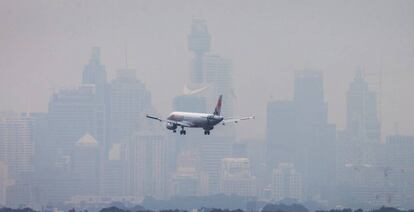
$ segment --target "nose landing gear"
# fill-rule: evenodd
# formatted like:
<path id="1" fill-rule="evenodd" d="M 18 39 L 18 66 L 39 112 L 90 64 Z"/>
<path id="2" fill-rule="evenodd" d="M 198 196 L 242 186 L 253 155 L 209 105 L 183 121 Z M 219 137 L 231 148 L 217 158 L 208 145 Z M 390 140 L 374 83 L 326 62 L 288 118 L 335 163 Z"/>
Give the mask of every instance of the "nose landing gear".
<path id="1" fill-rule="evenodd" d="M 209 130 L 205 130 L 204 133 L 204 135 L 210 135 L 210 131 Z"/>

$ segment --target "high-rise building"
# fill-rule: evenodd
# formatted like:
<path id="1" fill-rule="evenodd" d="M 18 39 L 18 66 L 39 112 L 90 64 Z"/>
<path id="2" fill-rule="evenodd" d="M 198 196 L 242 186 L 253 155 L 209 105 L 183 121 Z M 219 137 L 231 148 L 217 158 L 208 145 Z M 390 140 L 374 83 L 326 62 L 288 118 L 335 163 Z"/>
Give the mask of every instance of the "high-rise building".
<path id="1" fill-rule="evenodd" d="M 221 114 L 224 116 L 229 117 L 233 117 L 233 101 L 234 95 L 232 82 L 232 65 L 230 60 L 221 57 L 217 55 L 205 55 L 204 58 L 203 70 L 205 75 L 205 82 L 211 84 L 210 97 L 211 101 L 209 102 L 211 106 L 215 105 L 217 97 L 222 94 L 224 98 Z"/>
<path id="2" fill-rule="evenodd" d="M 303 200 L 302 177 L 302 176 L 295 168 L 293 164 L 289 163 L 279 163 L 278 168 L 273 170 L 272 181 L 272 188 L 271 186 L 272 194 L 272 198 L 277 201 L 279 201 L 288 198 L 295 199 L 299 201 Z"/>
<path id="3" fill-rule="evenodd" d="M 241 196 L 249 197 L 256 196 L 256 179 L 251 173 L 250 167 L 250 163 L 248 158 L 224 158 L 221 162 L 220 185 L 220 192 L 228 195 L 235 194 Z"/>
<path id="4" fill-rule="evenodd" d="M 3 206 L 5 206 L 7 202 L 7 188 L 9 183 L 8 174 L 8 169 L 7 165 L 4 161 L 0 161 L 0 207 Z"/>
<path id="5" fill-rule="evenodd" d="M 295 84 L 294 99 L 296 111 L 296 132 L 299 146 L 297 148 L 305 147 L 302 152 L 295 152 L 303 155 L 297 155 L 300 160 L 294 162 L 296 169 L 302 173 L 305 193 L 306 197 L 311 198 L 315 196 L 319 196 L 324 199 L 332 200 L 332 194 L 334 183 L 335 173 L 336 157 L 335 153 L 336 135 L 336 126 L 333 124 L 329 124 L 327 116 L 328 112 L 327 104 L 324 99 L 323 84 L 323 77 L 322 73 L 315 71 L 300 71 L 295 74 Z"/>
<path id="6" fill-rule="evenodd" d="M 207 195 L 208 191 L 208 175 L 201 171 L 199 157 L 195 152 L 189 151 L 184 151 L 179 154 L 177 161 L 177 167 L 175 172 L 173 173 L 171 182 L 170 183 L 170 190 L 171 196 L 192 196 Z"/>
<path id="7" fill-rule="evenodd" d="M 125 176 L 125 190 L 127 195 L 143 198 L 146 196 L 150 196 L 161 199 L 166 197 L 166 139 L 163 135 L 156 132 L 146 131 L 140 131 L 133 134 L 126 139 L 124 145 L 126 161 Z"/>
<path id="8" fill-rule="evenodd" d="M 50 158 L 50 154 L 53 150 L 54 142 L 49 138 L 48 113 L 31 113 L 30 115 L 33 120 L 33 134 L 34 152 L 34 156 L 33 160 L 35 172 L 40 172 L 47 168 L 53 164 L 53 162 Z"/>
<path id="9" fill-rule="evenodd" d="M 93 47 L 92 50 L 91 59 L 90 57 L 89 62 L 85 67 L 83 72 L 82 83 L 83 84 L 87 84 L 102 85 L 106 84 L 107 80 L 106 77 L 106 73 L 105 66 L 101 64 L 100 59 L 100 48 L 98 47 Z"/>
<path id="10" fill-rule="evenodd" d="M 380 142 L 380 124 L 378 118 L 377 104 L 376 93 L 370 90 L 367 81 L 364 79 L 362 71 L 358 71 L 353 81 L 350 85 L 349 89 L 347 93 L 347 125 L 346 127 L 347 133 L 352 139 L 358 142 L 367 143 L 376 143 Z"/>
<path id="11" fill-rule="evenodd" d="M 303 71 L 295 73 L 295 89 L 293 101 L 276 101 L 268 104 L 267 148 L 267 158 L 269 169 L 275 168 L 278 163 L 293 163 L 298 171 L 302 173 L 303 179 L 304 200 L 315 196 L 319 196 L 323 198 L 331 198 L 332 189 L 334 184 L 332 180 L 335 176 L 335 152 L 336 130 L 335 125 L 327 123 L 327 105 L 325 102 L 323 92 L 323 78 L 321 72 L 307 71 Z"/>
<path id="12" fill-rule="evenodd" d="M 206 101 L 205 97 L 193 95 L 179 95 L 181 96 L 176 96 L 173 101 L 173 107 L 174 111 L 179 111 L 194 112 L 203 113 L 207 112 L 206 107 Z"/>
<path id="13" fill-rule="evenodd" d="M 297 138 L 296 131 L 296 118 L 295 103 L 292 101 L 274 101 L 268 103 L 267 110 L 267 141 L 266 156 L 267 164 L 271 169 L 276 168 L 279 163 L 289 161 L 293 162 L 297 154 L 293 154 L 295 151 L 295 148 L 298 153 L 301 147 Z"/>
<path id="14" fill-rule="evenodd" d="M 210 43 L 211 37 L 208 31 L 207 25 L 205 20 L 199 19 L 193 19 L 190 33 L 188 36 L 188 41 L 189 49 L 194 52 L 195 56 L 192 62 L 191 82 L 195 83 L 200 83 L 204 82 L 203 63 L 203 55 L 210 50 Z"/>
<path id="15" fill-rule="evenodd" d="M 102 63 L 101 65 L 100 56 L 100 48 L 98 47 L 93 47 L 92 50 L 91 56 L 87 65 L 86 64 L 83 71 L 82 80 L 82 84 L 90 84 L 95 85 L 95 90 L 97 101 L 100 103 L 104 103 L 108 100 L 106 95 L 107 91 L 107 74 L 106 72 L 105 67 Z"/>
<path id="16" fill-rule="evenodd" d="M 19 176 L 23 174 L 27 174 L 33 172 L 33 154 L 34 150 L 33 139 L 33 122 L 31 117 L 27 114 L 6 113 L 4 114 L 0 114 L 0 160 L 6 162 L 8 166 L 9 174 L 14 179 Z"/>
<path id="17" fill-rule="evenodd" d="M 106 197 L 119 197 L 124 195 L 123 181 L 124 179 L 124 169 L 125 159 L 126 158 L 122 157 L 123 153 L 121 146 L 121 144 L 117 143 L 112 145 L 105 160 L 105 164 L 102 171 L 103 175 L 102 177 L 101 194 Z"/>
<path id="18" fill-rule="evenodd" d="M 80 138 L 76 143 L 72 155 L 71 160 L 72 168 L 71 173 L 73 177 L 77 183 L 74 185 L 76 188 L 76 195 L 88 196 L 99 195 L 100 171 L 100 164 L 99 156 L 100 154 L 99 145 L 96 139 L 91 135 L 87 133 Z"/>
<path id="19" fill-rule="evenodd" d="M 360 207 L 362 204 L 371 208 L 383 206 L 401 206 L 403 193 L 398 191 L 398 188 L 393 184 L 392 179 L 396 171 L 389 167 L 379 166 L 368 164 L 345 164 L 344 171 L 340 173 L 343 175 L 338 178 L 338 198 L 341 204 L 347 205 L 350 207 Z"/>
<path id="20" fill-rule="evenodd" d="M 414 164 L 414 136 L 406 135 L 400 135 L 391 135 L 387 137 L 385 145 L 386 156 L 387 178 L 389 178 L 393 185 L 397 187 L 398 191 L 402 196 L 403 207 L 410 208 L 414 207 L 412 200 L 414 197 L 414 185 L 413 181 L 414 177 L 414 168 L 412 164 Z"/>
<path id="21" fill-rule="evenodd" d="M 136 78 L 136 71 L 132 69 L 122 69 L 117 72 L 116 78 L 111 82 L 109 90 L 109 98 L 110 106 L 109 104 L 110 135 L 111 139 L 110 143 L 118 143 L 125 137 L 129 136 L 134 132 L 140 129 L 140 125 L 145 117 L 145 111 L 150 110 L 151 101 L 151 97 L 150 93 L 142 82 Z"/>
<path id="22" fill-rule="evenodd" d="M 27 114 L 21 114 L 11 113 L 7 114 L 2 114 L 0 118 L 0 146 L 5 148 L 0 151 L 0 160 L 6 161 L 8 168 L 8 177 L 14 180 L 7 189 L 7 204 L 11 206 L 16 206 L 22 204 L 33 206 L 34 201 L 33 196 L 33 182 L 32 178 L 33 174 L 33 155 L 34 151 L 33 138 L 33 119 Z"/>
<path id="23" fill-rule="evenodd" d="M 345 164 L 360 165 L 364 165 L 368 164 L 376 166 L 384 166 L 381 159 L 380 126 L 377 112 L 377 106 L 376 93 L 370 90 L 368 83 L 364 78 L 362 71 L 357 71 L 355 76 L 349 87 L 347 94 L 346 129 L 338 135 L 337 151 L 338 163 L 337 168 L 339 172 L 347 171 L 344 169 Z"/>
<path id="24" fill-rule="evenodd" d="M 208 174 L 208 178 L 209 182 L 208 186 L 209 190 L 209 194 L 215 194 L 219 193 L 220 189 L 220 183 L 221 161 L 222 159 L 231 156 L 231 150 L 233 139 L 232 137 L 215 136 L 217 137 L 200 137 L 198 141 L 200 142 L 199 149 L 201 164 L 202 171 Z"/>
<path id="25" fill-rule="evenodd" d="M 83 85 L 75 89 L 61 90 L 52 96 L 49 103 L 49 112 L 48 114 L 50 139 L 55 142 L 54 148 L 55 148 L 54 154 L 59 153 L 55 155 L 55 159 L 65 155 L 68 156 L 72 153 L 74 146 L 78 139 L 87 133 L 89 133 L 97 140 L 100 145 L 105 144 L 106 140 L 106 123 L 105 106 L 98 101 L 96 94 L 95 85 Z"/>

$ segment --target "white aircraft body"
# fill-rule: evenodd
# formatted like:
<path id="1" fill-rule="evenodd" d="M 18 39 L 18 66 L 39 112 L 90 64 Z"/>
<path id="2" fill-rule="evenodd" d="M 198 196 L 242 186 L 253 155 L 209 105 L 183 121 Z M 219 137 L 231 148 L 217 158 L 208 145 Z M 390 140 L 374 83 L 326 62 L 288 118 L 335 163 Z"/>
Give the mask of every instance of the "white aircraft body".
<path id="1" fill-rule="evenodd" d="M 181 127 L 180 134 L 185 135 L 186 133 L 185 128 L 200 128 L 204 129 L 204 134 L 209 135 L 214 126 L 220 123 L 224 125 L 231 122 L 236 123 L 243 120 L 254 119 L 254 116 L 245 117 L 239 118 L 231 118 L 227 119 L 220 115 L 222 102 L 222 95 L 220 95 L 216 106 L 213 114 L 204 113 L 182 112 L 172 112 L 165 120 L 163 119 L 148 115 L 145 117 L 152 119 L 157 120 L 161 122 L 166 122 L 166 128 L 173 131 L 175 134 L 177 128 Z"/>

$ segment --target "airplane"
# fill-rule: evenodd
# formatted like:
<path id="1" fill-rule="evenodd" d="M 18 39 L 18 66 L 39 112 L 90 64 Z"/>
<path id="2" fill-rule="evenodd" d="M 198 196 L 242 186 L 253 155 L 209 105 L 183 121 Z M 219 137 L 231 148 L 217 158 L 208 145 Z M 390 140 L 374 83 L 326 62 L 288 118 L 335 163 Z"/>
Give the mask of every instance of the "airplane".
<path id="1" fill-rule="evenodd" d="M 220 95 L 215 108 L 213 114 L 204 113 L 182 112 L 178 112 L 176 111 L 171 113 L 166 119 L 162 119 L 157 117 L 151 116 L 147 114 L 146 116 L 147 118 L 157 120 L 161 122 L 166 122 L 166 128 L 173 131 L 175 134 L 178 127 L 181 127 L 180 135 L 186 135 L 186 131 L 185 128 L 200 128 L 204 129 L 204 135 L 210 135 L 210 131 L 218 124 L 221 123 L 223 126 L 227 123 L 237 123 L 244 120 L 254 119 L 256 117 L 252 116 L 239 118 L 232 118 L 226 119 L 220 115 L 222 103 L 222 95 Z"/>

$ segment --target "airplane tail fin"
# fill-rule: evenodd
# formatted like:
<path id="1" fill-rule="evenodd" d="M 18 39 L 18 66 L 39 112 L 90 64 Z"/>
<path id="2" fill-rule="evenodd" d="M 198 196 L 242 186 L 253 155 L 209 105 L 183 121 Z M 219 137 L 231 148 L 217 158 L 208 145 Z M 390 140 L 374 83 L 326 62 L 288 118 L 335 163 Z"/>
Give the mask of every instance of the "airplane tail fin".
<path id="1" fill-rule="evenodd" d="M 222 95 L 220 95 L 218 100 L 214 111 L 214 115 L 220 115 L 222 103 Z"/>

